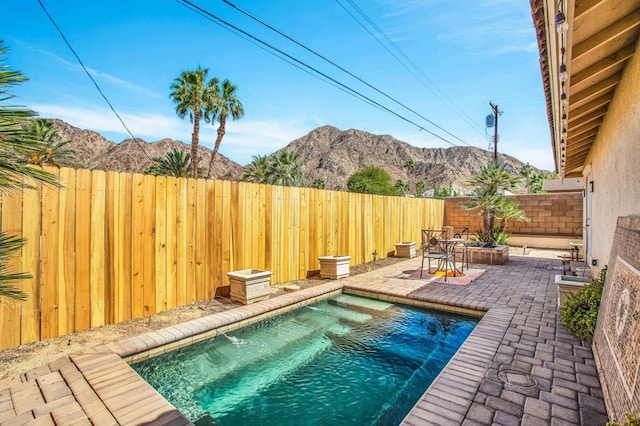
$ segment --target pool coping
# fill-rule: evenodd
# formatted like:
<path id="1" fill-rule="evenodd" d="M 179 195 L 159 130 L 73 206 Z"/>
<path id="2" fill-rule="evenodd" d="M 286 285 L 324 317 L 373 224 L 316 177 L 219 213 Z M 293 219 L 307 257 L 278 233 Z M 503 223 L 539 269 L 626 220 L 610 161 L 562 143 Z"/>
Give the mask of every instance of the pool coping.
<path id="1" fill-rule="evenodd" d="M 454 305 L 386 292 L 365 290 L 341 281 L 334 281 L 328 283 L 236 308 L 94 348 L 96 353 L 111 357 L 109 362 L 117 369 L 128 370 L 137 376 L 137 380 L 129 379 L 140 389 L 151 390 L 163 399 L 148 383 L 138 376 L 129 365 L 255 323 L 343 293 L 431 309 L 482 317 L 472 332 L 404 419 L 403 424 L 416 425 L 431 421 L 440 424 L 460 424 L 464 418 L 497 350 L 515 311 L 510 308 L 494 308 L 487 311 L 461 304 Z M 93 375 L 79 364 L 79 368 L 100 397 L 112 395 L 113 389 L 100 389 L 101 374 Z M 136 408 L 128 405 L 125 415 L 106 398 L 104 403 L 119 423 L 128 421 Z M 167 400 L 164 410 L 177 410 Z M 114 381 L 113 386 L 120 388 L 120 381 Z M 112 373 L 103 370 L 104 375 Z"/>

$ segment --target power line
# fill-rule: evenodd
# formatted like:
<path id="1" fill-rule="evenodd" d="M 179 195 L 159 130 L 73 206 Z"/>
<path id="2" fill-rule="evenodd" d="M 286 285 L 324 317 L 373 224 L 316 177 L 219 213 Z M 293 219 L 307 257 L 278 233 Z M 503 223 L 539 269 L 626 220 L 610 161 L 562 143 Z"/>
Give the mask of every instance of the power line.
<path id="1" fill-rule="evenodd" d="M 241 33 L 237 32 L 208 16 L 204 13 L 197 9 L 193 8 L 188 5 L 184 4 L 178 0 L 175 0 L 181 5 L 217 25 L 221 28 L 235 35 L 252 44 L 258 48 L 272 55 L 297 68 L 303 72 L 340 90 L 363 101 L 373 107 L 383 110 L 383 109 L 364 98 L 356 96 L 352 93 L 341 87 L 329 80 L 323 78 L 319 75 L 317 75 L 299 65 L 286 57 L 268 49 L 250 38 Z"/>
<path id="2" fill-rule="evenodd" d="M 471 117 L 467 114 L 451 100 L 445 94 L 399 47 L 353 0 L 346 0 L 376 31 L 392 47 L 404 58 L 404 61 L 399 58 L 374 34 L 355 16 L 338 0 L 336 1 L 342 8 L 348 14 L 364 29 L 401 65 L 408 71 L 427 89 L 442 102 L 446 105 L 460 118 L 464 121 L 472 128 L 482 135 L 482 131 L 477 126 Z M 412 70 L 407 64 L 411 65 Z M 417 71 L 420 75 L 413 71 Z"/>
<path id="3" fill-rule="evenodd" d="M 226 4 L 257 22 L 270 29 L 283 37 L 299 46 L 318 57 L 344 72 L 387 98 L 423 119 L 432 125 L 443 131 L 454 138 L 467 145 L 473 146 L 445 129 L 406 105 L 392 97 L 356 75 L 302 43 L 296 40 L 252 14 L 234 4 L 228 0 L 221 0 Z"/>
<path id="4" fill-rule="evenodd" d="M 37 0 L 37 1 L 46 15 L 58 32 L 69 49 L 75 57 L 100 94 L 114 114 L 118 119 L 127 132 L 136 143 L 136 146 L 138 146 L 149 160 L 154 161 L 147 153 L 145 149 L 140 144 L 139 140 L 134 136 L 108 99 L 84 64 L 80 57 L 73 48 L 68 40 L 53 18 L 49 13 L 41 0 Z"/>
<path id="5" fill-rule="evenodd" d="M 456 144 L 441 136 L 427 129 L 422 126 L 379 103 L 374 100 L 351 88 L 333 78 L 313 67 L 288 54 L 272 45 L 252 35 L 236 26 L 206 10 L 188 0 L 176 0 L 189 6 L 191 10 L 197 10 L 211 18 L 229 27 L 274 50 L 306 68 L 307 68 L 329 80 L 349 91 L 354 97 L 363 98 L 379 107 L 380 108 L 413 125 L 420 129 L 425 131 L 453 146 L 457 146 Z"/>

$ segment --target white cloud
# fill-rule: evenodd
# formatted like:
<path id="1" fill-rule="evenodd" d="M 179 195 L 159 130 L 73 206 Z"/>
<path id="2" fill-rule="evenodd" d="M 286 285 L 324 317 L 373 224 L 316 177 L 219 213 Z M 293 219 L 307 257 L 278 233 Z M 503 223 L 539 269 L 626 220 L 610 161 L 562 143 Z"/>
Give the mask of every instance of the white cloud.
<path id="1" fill-rule="evenodd" d="M 158 99 L 164 98 L 164 97 L 153 91 L 144 87 L 136 85 L 112 75 L 89 67 L 87 67 L 87 71 L 97 80 L 101 79 L 117 86 L 140 93 L 153 98 Z M 67 68 L 76 72 L 84 72 L 81 65 L 74 62 L 71 62 L 51 52 L 31 45 L 25 44 L 31 50 L 50 57 L 65 65 Z"/>

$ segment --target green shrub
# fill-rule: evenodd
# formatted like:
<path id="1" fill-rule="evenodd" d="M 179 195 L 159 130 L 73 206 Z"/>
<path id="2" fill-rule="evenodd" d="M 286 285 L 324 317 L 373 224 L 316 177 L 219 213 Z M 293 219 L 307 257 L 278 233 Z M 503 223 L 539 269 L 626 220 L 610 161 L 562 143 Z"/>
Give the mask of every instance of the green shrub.
<path id="1" fill-rule="evenodd" d="M 603 269 L 600 278 L 594 279 L 587 285 L 575 293 L 569 295 L 561 310 L 561 319 L 568 329 L 577 337 L 590 343 L 592 342 L 597 320 L 600 303 L 606 275 L 606 269 Z"/>
<path id="2" fill-rule="evenodd" d="M 622 422 L 609 422 L 608 421 L 607 426 L 640 426 L 640 418 L 632 415 L 626 412 L 625 416 L 625 420 Z"/>

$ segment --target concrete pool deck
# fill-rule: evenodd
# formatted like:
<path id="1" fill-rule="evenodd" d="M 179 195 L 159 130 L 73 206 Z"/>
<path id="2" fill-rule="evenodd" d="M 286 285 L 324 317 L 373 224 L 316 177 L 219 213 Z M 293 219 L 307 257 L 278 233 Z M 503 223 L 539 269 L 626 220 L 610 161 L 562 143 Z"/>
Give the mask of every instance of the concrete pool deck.
<path id="1" fill-rule="evenodd" d="M 92 352 L 72 355 L 27 372 L 19 377 L 0 381 L 0 425 L 145 424 L 189 424 L 188 420 L 137 375 L 127 364 L 261 320 L 341 292 L 365 295 L 387 300 L 400 300 L 423 306 L 447 305 L 451 310 L 470 313 L 481 311 L 487 312 L 474 331 L 405 419 L 403 424 L 470 425 L 513 424 L 600 425 L 606 423 L 607 417 L 593 356 L 589 346 L 571 336 L 559 321 L 554 276 L 561 272 L 553 268 L 559 260 L 514 256 L 502 266 L 483 265 L 487 272 L 466 286 L 426 282 L 422 280 L 399 278 L 403 271 L 419 268 L 421 259 L 415 258 L 391 266 L 284 295 L 95 348 Z"/>

